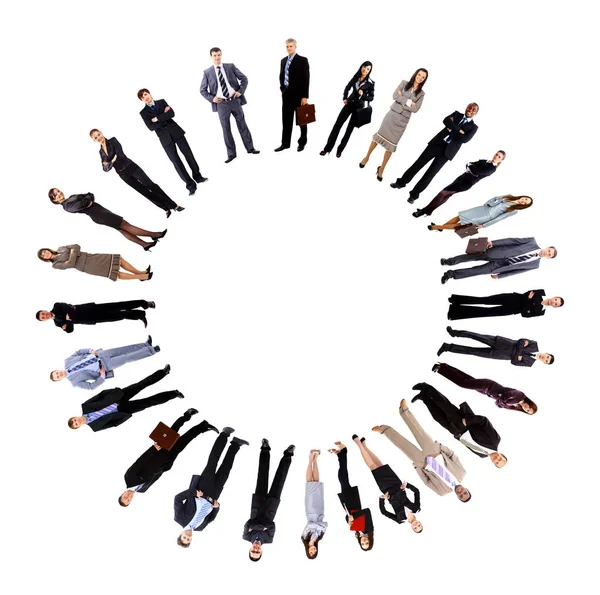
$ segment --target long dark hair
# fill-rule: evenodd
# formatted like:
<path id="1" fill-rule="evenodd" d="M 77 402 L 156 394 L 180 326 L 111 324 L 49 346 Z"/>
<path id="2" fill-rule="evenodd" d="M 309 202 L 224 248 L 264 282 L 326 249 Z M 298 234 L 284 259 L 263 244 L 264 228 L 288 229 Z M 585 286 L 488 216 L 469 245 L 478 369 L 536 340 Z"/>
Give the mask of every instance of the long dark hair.
<path id="1" fill-rule="evenodd" d="M 324 537 L 324 533 L 320 533 L 314 543 L 315 549 L 316 547 L 316 552 L 314 556 L 309 556 L 309 544 L 312 538 L 312 534 L 310 531 L 305 537 L 301 537 L 301 540 L 304 546 L 307 558 L 312 560 L 317 558 L 318 554 L 318 545 L 320 540 Z"/>
<path id="2" fill-rule="evenodd" d="M 366 61 L 361 64 L 361 65 L 356 73 L 353 78 L 355 81 L 359 79 L 362 75 L 361 70 L 363 67 L 370 66 L 371 68 L 370 73 L 369 71 L 368 75 L 364 78 L 369 79 L 372 73 L 373 67 L 372 63 L 370 61 Z"/>
<path id="3" fill-rule="evenodd" d="M 360 548 L 363 551 L 369 551 L 373 548 L 374 544 L 374 530 L 369 533 L 360 534 L 362 533 L 356 530 L 355 535 Z M 363 548 L 360 542 L 362 536 L 363 538 L 364 536 L 368 537 L 369 541 L 369 547 L 366 549 Z"/>
<path id="4" fill-rule="evenodd" d="M 533 205 L 533 200 L 530 196 L 526 195 L 512 196 L 514 195 L 506 195 L 502 198 L 505 202 L 514 201 L 518 200 L 522 198 L 529 198 L 531 202 L 525 205 L 518 204 L 512 205 L 508 207 L 507 212 L 512 212 L 516 210 L 522 210 L 528 208 Z"/>
<path id="5" fill-rule="evenodd" d="M 39 250 L 38 249 L 37 255 L 39 259 L 45 262 L 50 262 L 51 259 L 46 259 L 42 257 L 42 252 L 46 250 L 52 253 L 54 257 L 55 256 L 58 255 L 58 252 L 48 248 L 43 248 Z"/>
<path id="6" fill-rule="evenodd" d="M 523 409 L 520 403 L 517 404 L 510 408 L 513 409 L 511 410 L 527 413 L 526 414 L 531 415 L 535 414 L 538 410 L 538 408 L 536 404 L 528 397 L 523 397 L 523 401 L 528 404 L 533 413 L 529 414 Z"/>
<path id="7" fill-rule="evenodd" d="M 408 82 L 405 86 L 404 90 L 409 90 L 414 84 L 417 74 L 422 71 L 425 72 L 426 76 L 425 80 L 419 84 L 416 91 L 416 95 L 419 95 L 422 91 L 422 89 L 428 78 L 428 70 L 424 68 L 418 68 L 413 74 Z"/>

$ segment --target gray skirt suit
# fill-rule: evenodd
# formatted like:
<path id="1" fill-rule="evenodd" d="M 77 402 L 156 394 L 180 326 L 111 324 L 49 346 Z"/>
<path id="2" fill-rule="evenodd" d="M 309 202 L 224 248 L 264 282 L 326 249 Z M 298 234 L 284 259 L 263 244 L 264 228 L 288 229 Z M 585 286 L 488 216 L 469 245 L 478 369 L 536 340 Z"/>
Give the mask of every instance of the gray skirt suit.
<path id="1" fill-rule="evenodd" d="M 53 258 L 52 263 L 53 268 L 58 269 L 65 269 L 72 268 L 91 275 L 106 277 L 113 281 L 117 281 L 121 258 L 119 254 L 94 254 L 81 252 L 79 245 L 75 244 L 59 247 L 57 251 L 59 253 Z"/>
<path id="2" fill-rule="evenodd" d="M 393 97 L 394 101 L 390 107 L 390 109 L 384 118 L 377 133 L 374 134 L 373 141 L 379 144 L 386 150 L 391 152 L 395 152 L 397 145 L 401 138 L 412 114 L 418 111 L 421 107 L 425 93 L 422 90 L 417 96 L 412 87 L 405 91 L 407 81 L 403 80 L 394 92 Z M 408 99 L 412 99 L 412 103 L 409 108 L 406 104 Z"/>
<path id="3" fill-rule="evenodd" d="M 307 521 L 302 533 L 302 539 L 311 533 L 313 538 L 325 533 L 328 523 L 324 521 L 324 484 L 321 482 L 307 482 L 305 485 L 305 509 Z"/>
<path id="4" fill-rule="evenodd" d="M 518 210 L 514 210 L 508 213 L 508 208 L 513 204 L 505 201 L 503 196 L 497 196 L 487 201 L 484 205 L 458 212 L 459 219 L 461 224 L 468 224 L 481 225 L 488 227 L 501 220 L 516 214 Z"/>

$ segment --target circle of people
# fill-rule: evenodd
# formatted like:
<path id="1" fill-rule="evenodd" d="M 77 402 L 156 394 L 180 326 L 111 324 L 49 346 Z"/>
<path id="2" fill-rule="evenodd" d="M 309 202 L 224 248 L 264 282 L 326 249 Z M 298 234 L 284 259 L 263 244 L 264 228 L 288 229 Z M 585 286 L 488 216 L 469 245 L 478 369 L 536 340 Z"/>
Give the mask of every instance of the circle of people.
<path id="1" fill-rule="evenodd" d="M 176 544 L 189 548 L 195 531 L 202 531 L 215 520 L 220 510 L 219 499 L 240 447 L 250 444 L 227 426 L 220 431 L 205 419 L 180 436 L 179 431 L 198 411 L 191 407 L 170 426 L 160 423 L 151 435 L 153 443 L 125 472 L 126 490 L 117 498 L 120 506 L 129 507 L 136 493 L 144 493 L 173 466 L 179 454 L 199 435 L 212 430 L 218 434 L 201 475 L 193 475 L 189 487 L 174 497 L 175 520 L 182 528 Z M 471 501 L 471 492 L 463 483 L 467 471 L 454 451 L 432 438 L 424 431 L 403 398 L 399 407 L 400 417 L 412 434 L 417 446 L 390 425 L 376 425 L 372 431 L 385 436 L 410 459 L 420 480 L 440 497 L 453 493 L 463 503 Z M 553 259 L 558 255 L 555 246 L 541 248 L 534 237 L 490 240 L 478 237 L 470 240 L 465 253 L 440 260 L 444 267 L 480 260 L 484 264 L 445 271 L 440 282 L 480 275 L 498 279 L 537 269 L 543 259 Z M 244 117 L 248 79 L 233 63 L 222 62 L 222 51 L 216 47 L 209 49 L 213 65 L 204 71 L 199 93 L 219 116 L 229 163 L 238 156 L 230 122 L 233 116 L 247 154 L 259 155 Z M 488 459 L 499 469 L 509 461 L 499 450 L 500 436 L 488 418 L 475 414 L 466 401 L 457 406 L 431 385 L 422 381 L 412 386 L 417 393 L 410 402 L 422 401 L 433 419 L 476 456 Z M 185 395 L 174 389 L 135 401 L 136 394 L 164 379 L 170 372 L 169 364 L 129 387 L 105 389 L 83 403 L 81 415 L 67 420 L 72 430 L 87 426 L 94 432 L 122 425 L 135 413 Z M 442 120 L 442 128 L 429 142 L 415 162 L 390 187 L 402 190 L 427 165 L 426 171 L 409 192 L 408 203 L 413 204 L 441 170 L 477 132 L 478 105 L 470 102 L 463 111 L 453 111 Z M 242 537 L 250 543 L 249 560 L 260 561 L 264 545 L 274 542 L 276 514 L 296 446 L 290 445 L 284 451 L 269 487 L 270 443 L 265 437 L 260 448 L 257 482 Z M 290 148 L 295 116 L 300 130 L 297 151 L 305 150 L 308 124 L 314 121 L 314 105 L 309 104 L 309 60 L 298 54 L 296 41 L 288 38 L 279 73 L 282 102 L 282 137 L 276 153 Z M 68 380 L 73 387 L 94 391 L 112 377 L 119 366 L 154 355 L 160 351 L 150 337 L 143 343 L 108 349 L 80 349 L 65 359 L 63 369 L 51 371 L 51 381 Z M 175 109 L 164 99 L 155 99 L 145 87 L 136 94 L 145 105 L 139 114 L 147 128 L 156 135 L 191 196 L 199 184 L 205 182 L 182 128 L 174 121 Z M 359 166 L 364 169 L 378 145 L 385 151 L 375 174 L 379 182 L 411 118 L 423 105 L 428 71 L 421 67 L 394 89 L 392 103 Z M 545 315 L 547 309 L 564 306 L 563 297 L 547 298 L 544 289 L 504 293 L 485 296 L 450 295 L 449 320 L 515 315 L 527 318 Z M 379 512 L 400 524 L 407 522 L 415 533 L 421 533 L 419 488 L 403 480 L 370 450 L 364 437 L 351 436 L 380 490 Z M 541 351 L 536 341 L 480 334 L 447 326 L 449 336 L 478 342 L 481 347 L 444 342 L 438 351 L 509 361 L 514 366 L 532 367 L 536 362 L 553 365 L 554 355 Z M 326 156 L 334 147 L 344 124 L 348 123 L 335 155 L 340 159 L 354 129 L 370 123 L 375 92 L 371 61 L 364 61 L 344 88 L 340 112 L 320 156 Z M 156 308 L 153 301 L 135 300 L 100 304 L 55 303 L 52 309 L 36 312 L 38 321 L 50 321 L 69 334 L 78 325 L 139 319 L 147 327 L 146 310 Z M 116 279 L 148 281 L 154 276 L 150 266 L 138 270 L 119 254 L 84 253 L 77 243 L 53 249 L 41 248 L 37 257 L 57 269 L 75 269 L 88 274 Z M 169 215 L 185 209 L 173 200 L 128 156 L 115 136 L 107 139 L 99 129 L 91 129 L 90 138 L 99 144 L 103 172 L 114 170 L 123 181 Z M 117 229 L 124 237 L 150 251 L 168 231 L 151 231 L 132 225 L 96 202 L 93 193 L 66 195 L 55 187 L 47 193 L 53 204 L 61 205 L 66 212 L 86 214 L 96 223 Z M 460 237 L 477 236 L 479 231 L 532 206 L 532 197 L 508 194 L 492 197 L 483 205 L 464 210 L 442 225 L 430 224 L 428 230 L 454 230 Z M 363 506 L 358 487 L 350 484 L 346 445 L 339 441 L 328 451 L 338 458 L 339 499 L 348 525 L 362 552 L 374 547 L 374 523 L 370 508 Z M 432 370 L 462 388 L 473 390 L 493 399 L 498 407 L 531 415 L 537 413 L 537 404 L 523 392 L 487 378 L 477 378 L 445 363 L 436 363 Z M 308 559 L 315 559 L 328 525 L 324 518 L 324 484 L 319 480 L 319 449 L 309 451 L 305 495 L 306 524 L 300 536 Z M 491 158 L 467 162 L 465 171 L 435 196 L 426 206 L 411 213 L 416 218 L 429 216 L 455 194 L 467 191 L 480 181 L 497 173 L 507 154 L 498 149 Z M 181 152 L 192 174 L 183 165 Z"/>

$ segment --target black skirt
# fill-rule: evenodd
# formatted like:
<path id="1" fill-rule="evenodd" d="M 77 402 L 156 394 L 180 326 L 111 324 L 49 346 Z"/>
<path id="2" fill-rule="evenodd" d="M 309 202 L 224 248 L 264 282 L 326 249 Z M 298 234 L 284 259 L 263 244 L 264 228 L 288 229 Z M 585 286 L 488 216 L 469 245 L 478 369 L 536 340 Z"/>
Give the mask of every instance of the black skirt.
<path id="1" fill-rule="evenodd" d="M 372 474 L 380 490 L 384 495 L 387 491 L 391 494 L 397 492 L 402 482 L 392 469 L 386 464 L 372 471 Z"/>
<path id="2" fill-rule="evenodd" d="M 463 192 L 468 190 L 474 186 L 479 180 L 479 178 L 467 172 L 465 172 L 452 182 L 452 183 L 443 189 L 446 191 L 450 191 L 456 193 Z"/>
<path id="3" fill-rule="evenodd" d="M 83 212 L 86 214 L 96 223 L 100 225 L 104 225 L 119 230 L 124 217 L 122 217 L 115 214 L 95 202 Z"/>

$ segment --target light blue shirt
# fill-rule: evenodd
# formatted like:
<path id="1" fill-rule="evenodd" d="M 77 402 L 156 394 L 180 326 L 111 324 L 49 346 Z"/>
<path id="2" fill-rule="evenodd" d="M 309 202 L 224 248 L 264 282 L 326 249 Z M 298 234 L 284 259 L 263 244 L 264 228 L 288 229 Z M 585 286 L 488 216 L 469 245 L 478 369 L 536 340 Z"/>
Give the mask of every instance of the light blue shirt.
<path id="1" fill-rule="evenodd" d="M 119 404 L 114 403 L 98 411 L 91 412 L 83 415 L 86 419 L 88 424 L 106 415 L 116 412 Z"/>
<path id="2" fill-rule="evenodd" d="M 196 497 L 195 499 L 196 505 L 196 513 L 188 525 L 183 530 L 193 530 L 201 524 L 205 518 L 209 515 L 213 508 L 212 504 L 205 499 Z"/>

